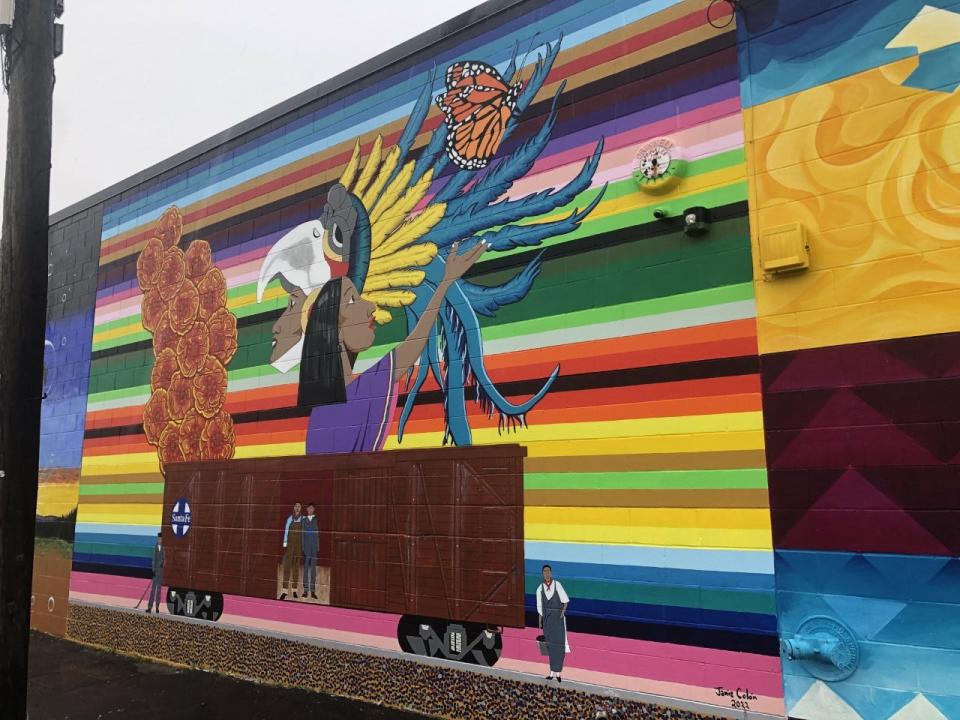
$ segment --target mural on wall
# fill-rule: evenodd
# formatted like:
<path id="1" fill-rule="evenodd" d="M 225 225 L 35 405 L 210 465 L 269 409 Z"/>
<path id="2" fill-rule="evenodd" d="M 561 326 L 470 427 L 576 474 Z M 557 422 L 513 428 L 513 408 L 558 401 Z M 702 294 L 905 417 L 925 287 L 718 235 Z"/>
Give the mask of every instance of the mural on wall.
<path id="1" fill-rule="evenodd" d="M 157 447 L 162 472 L 165 464 L 185 461 L 230 459 L 234 453 L 235 439 L 232 417 L 224 409 L 227 386 L 227 368 L 237 349 L 237 319 L 226 306 L 226 281 L 222 272 L 212 265 L 210 245 L 204 240 L 193 240 L 185 252 L 178 247 L 182 232 L 182 216 L 177 207 L 166 210 L 137 260 L 137 280 L 142 293 L 141 316 L 143 327 L 153 335 L 154 362 L 150 381 L 151 395 L 143 410 L 143 429 L 147 442 Z"/>
<path id="2" fill-rule="evenodd" d="M 958 585 L 957 408 L 957 278 L 960 271 L 960 156 L 957 152 L 960 7 L 954 2 L 833 3 L 768 3 L 743 13 L 740 34 L 744 110 L 756 236 L 789 223 L 802 223 L 810 248 L 809 270 L 763 280 L 758 266 L 756 288 L 780 631 L 785 642 L 784 679 L 788 715 L 799 718 L 937 719 L 960 717 L 960 651 Z M 822 664 L 810 659 L 810 627 L 833 624 L 829 634 L 847 649 Z"/>
<path id="3" fill-rule="evenodd" d="M 499 625 L 523 627 L 522 465 L 505 476 L 491 465 L 512 455 L 426 453 L 420 461 L 367 459 L 358 465 L 343 455 L 382 450 L 391 426 L 400 384 L 409 376 L 407 413 L 430 369 L 448 408 L 443 443 L 471 444 L 464 404 L 468 389 L 488 415 L 498 411 L 501 426 L 524 416 L 547 392 L 559 369 L 531 399 L 516 405 L 505 398 L 486 374 L 477 306 L 491 316 L 498 307 L 523 299 L 539 272 L 539 255 L 503 285 L 485 286 L 461 279 L 486 250 L 506 251 L 576 229 L 604 195 L 602 186 L 592 201 L 563 220 L 523 227 L 511 223 L 553 210 L 589 183 L 602 151 L 602 139 L 578 175 L 558 191 L 495 202 L 541 153 L 555 124 L 560 86 L 540 130 L 486 175 L 474 178 L 545 80 L 559 50 L 558 41 L 534 67 L 525 95 L 519 83 L 508 89 L 489 66 L 476 62 L 456 62 L 447 72 L 448 91 L 438 100 L 448 117 L 417 161 L 405 157 L 429 109 L 433 82 L 425 86 L 397 146 L 385 151 L 379 134 L 365 160 L 359 140 L 337 182 L 330 186 L 320 218 L 299 224 L 270 248 L 259 271 L 258 299 L 276 278 L 290 296 L 274 327 L 270 361 L 283 372 L 299 365 L 297 407 L 309 412 L 305 446 L 306 455 L 342 455 L 335 464 L 302 466 L 315 477 L 308 483 L 288 475 L 289 462 L 263 471 L 247 464 L 194 466 L 186 475 L 170 462 L 231 459 L 233 422 L 218 422 L 226 386 L 225 366 L 236 349 L 235 325 L 225 337 L 208 331 L 203 320 L 224 313 L 225 283 L 219 270 L 210 266 L 208 244 L 195 239 L 184 255 L 177 247 L 182 223 L 178 209 L 167 210 L 137 261 L 144 327 L 153 331 L 156 360 L 143 422 L 147 442 L 158 445 L 173 528 L 188 513 L 197 527 L 184 543 L 176 529 L 169 538 L 170 557 L 164 566 L 171 612 L 216 620 L 226 607 L 224 592 L 362 609 L 400 611 L 398 638 L 406 651 L 492 665 L 500 655 Z M 358 355 L 374 346 L 376 325 L 391 322 L 391 310 L 405 310 L 408 336 L 361 372 L 355 372 Z M 211 426 L 229 426 L 231 441 L 208 448 L 207 436 L 187 427 L 192 412 Z M 484 548 L 482 552 L 429 553 L 424 546 L 451 534 Z M 449 159 L 465 166 L 425 200 L 435 173 Z M 416 518 L 377 521 L 373 508 L 387 502 Z M 387 595 L 390 572 L 406 575 L 400 604 Z M 294 508 L 283 524 L 282 557 L 275 536 L 280 526 L 273 505 Z M 232 498 L 243 514 L 211 534 L 207 528 L 222 524 Z M 228 529 L 258 538 L 239 545 L 223 541 Z M 343 483 L 369 485 L 366 499 L 350 495 Z M 449 139 L 462 131 L 482 141 L 475 145 Z M 457 489 L 452 495 L 429 489 L 438 482 Z M 512 518 L 508 524 L 483 517 L 495 511 Z M 224 471 L 245 478 L 241 485 L 222 479 Z M 452 527 L 431 514 L 456 514 Z M 192 437 L 200 437 L 201 452 L 189 452 Z M 246 559 L 239 567 L 226 558 L 239 552 Z M 228 347 L 230 357 L 218 355 L 212 345 Z M 178 399 L 181 377 L 186 385 L 185 403 Z M 468 590 L 459 578 L 475 574 Z M 370 475 L 359 468 L 382 462 Z M 206 380 L 215 364 L 216 383 Z M 429 583 L 441 588 L 424 595 Z M 357 576 L 360 563 L 369 575 Z"/>
<path id="4" fill-rule="evenodd" d="M 783 711 L 776 625 L 735 36 L 705 24 L 701 0 L 616 0 L 603 4 L 574 0 L 499 13 L 317 101 L 312 101 L 113 198 L 104 206 L 71 600 L 132 608 L 150 584 L 157 532 L 165 552 L 163 610 L 231 620 L 232 625 L 389 651 L 451 653 L 511 671 L 548 674 L 538 637 L 537 591 L 548 563 L 568 597 L 562 678 L 730 706 L 738 688 L 750 694 L 750 710 Z M 236 318 L 236 349 L 211 397 L 233 424 L 232 458 L 200 460 L 183 441 L 187 392 L 176 440 L 165 413 L 146 429 L 143 411 L 166 380 L 183 369 L 156 356 L 158 298 L 145 302 L 136 265 L 171 207 L 180 212 L 183 256 L 201 239 L 225 281 L 225 309 Z M 659 139 L 669 140 L 671 183 L 661 192 L 642 193 L 633 176 L 640 148 Z M 686 208 L 710 208 L 709 230 L 693 243 L 679 226 Z M 454 242 L 470 269 L 444 281 Z M 436 330 L 422 335 L 416 327 L 436 302 Z M 354 467 L 331 449 L 400 450 L 357 454 Z M 195 342 L 186 373 L 203 353 L 203 339 Z M 194 294 L 178 287 L 190 317 Z M 163 449 L 186 461 L 160 463 Z M 399 354 L 412 372 L 398 379 Z M 464 632 L 444 632 L 454 619 Z"/>
<path id="5" fill-rule="evenodd" d="M 101 222 L 100 212 L 87 211 L 51 227 L 49 237 L 47 322 L 45 336 L 43 395 L 41 409 L 40 448 L 31 616 L 31 628 L 56 635 L 66 635 L 69 586 L 78 502 L 80 469 L 89 368 L 98 245 L 97 236 Z"/>
<path id="6" fill-rule="evenodd" d="M 71 558 L 78 499 L 80 438 L 75 436 L 73 458 L 69 457 L 67 439 L 62 440 L 59 452 L 51 448 L 47 434 L 41 431 L 42 442 L 37 494 L 34 564 L 31 606 L 31 627 L 56 635 L 66 635 L 66 614 Z M 67 344 L 71 338 L 66 329 L 67 323 L 48 322 L 45 345 L 42 417 L 43 429 L 49 431 L 53 421 L 54 413 L 62 412 L 76 394 L 68 386 L 68 378 L 58 376 L 69 368 Z"/>

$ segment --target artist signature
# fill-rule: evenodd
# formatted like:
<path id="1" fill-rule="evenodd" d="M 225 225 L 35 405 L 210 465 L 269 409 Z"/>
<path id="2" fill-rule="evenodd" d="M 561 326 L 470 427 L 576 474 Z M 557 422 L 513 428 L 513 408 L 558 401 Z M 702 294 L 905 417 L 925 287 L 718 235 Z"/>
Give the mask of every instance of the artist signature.
<path id="1" fill-rule="evenodd" d="M 730 699 L 731 707 L 738 709 L 750 710 L 749 701 L 757 701 L 757 696 L 753 694 L 747 689 L 742 688 L 730 689 L 718 686 L 714 688 L 718 697 L 725 697 Z"/>

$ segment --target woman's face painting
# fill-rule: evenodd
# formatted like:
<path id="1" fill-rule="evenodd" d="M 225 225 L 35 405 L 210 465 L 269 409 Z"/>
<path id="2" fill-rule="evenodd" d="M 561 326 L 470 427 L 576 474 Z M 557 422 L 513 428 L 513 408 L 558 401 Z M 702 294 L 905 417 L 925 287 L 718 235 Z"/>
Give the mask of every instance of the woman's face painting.
<path id="1" fill-rule="evenodd" d="M 273 326 L 272 348 L 270 358 L 271 363 L 276 362 L 300 342 L 303 335 L 301 321 L 303 305 L 306 299 L 305 293 L 300 288 L 293 288 L 288 295 L 287 307 Z"/>
<path id="2" fill-rule="evenodd" d="M 343 278 L 342 283 L 340 307 L 340 331 L 343 344 L 349 352 L 358 353 L 372 346 L 375 336 L 375 322 L 373 314 L 376 308 L 375 304 L 362 298 L 353 283 L 347 278 Z"/>

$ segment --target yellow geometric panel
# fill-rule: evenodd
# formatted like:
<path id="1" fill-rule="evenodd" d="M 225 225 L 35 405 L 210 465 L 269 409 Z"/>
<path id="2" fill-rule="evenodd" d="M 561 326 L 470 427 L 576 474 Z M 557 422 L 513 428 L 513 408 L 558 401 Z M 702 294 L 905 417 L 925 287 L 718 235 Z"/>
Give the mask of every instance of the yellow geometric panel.
<path id="1" fill-rule="evenodd" d="M 900 85 L 918 66 L 916 56 L 755 107 L 745 113 L 750 181 L 751 224 L 760 351 L 764 353 L 960 330 L 960 172 L 960 93 L 933 92 Z M 794 223 L 803 224 L 811 249 L 809 271 L 765 282 L 759 238 L 775 228 Z"/>

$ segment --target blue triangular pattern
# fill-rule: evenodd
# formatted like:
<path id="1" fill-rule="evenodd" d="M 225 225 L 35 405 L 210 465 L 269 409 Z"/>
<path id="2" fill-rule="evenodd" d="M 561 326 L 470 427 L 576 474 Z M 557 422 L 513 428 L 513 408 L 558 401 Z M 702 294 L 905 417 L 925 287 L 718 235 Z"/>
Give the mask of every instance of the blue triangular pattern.
<path id="1" fill-rule="evenodd" d="M 831 616 L 835 615 L 834 611 L 823 599 L 820 594 L 804 593 L 777 592 L 777 603 L 779 614 L 779 629 L 781 636 L 793 634 L 804 620 L 811 616 L 818 615 L 826 615 Z"/>
<path id="2" fill-rule="evenodd" d="M 776 589 L 794 592 L 818 592 L 813 580 L 818 576 L 817 572 L 808 572 L 812 553 L 785 552 L 779 551 L 774 555 L 775 565 L 775 575 Z"/>
<path id="3" fill-rule="evenodd" d="M 865 719 L 884 720 L 899 710 L 916 696 L 916 692 L 907 692 L 895 690 L 891 690 L 846 682 L 830 683 L 830 687 Z"/>
<path id="4" fill-rule="evenodd" d="M 840 576 L 843 568 L 856 556 L 852 553 L 840 552 L 823 552 L 781 551 L 777 554 L 782 556 L 815 592 L 824 592 L 832 581 Z M 779 577 L 777 581 L 779 588 Z"/>
<path id="5" fill-rule="evenodd" d="M 932 704 L 948 718 L 960 718 L 960 696 L 956 695 L 947 696 L 924 693 L 924 695 L 927 699 Z"/>
<path id="6" fill-rule="evenodd" d="M 819 552 L 810 554 L 816 558 L 817 569 L 820 574 L 820 579 L 817 585 L 821 591 L 828 591 L 832 580 L 841 576 L 848 564 L 856 559 L 858 555 L 853 553 L 845 552 Z"/>
<path id="7" fill-rule="evenodd" d="M 898 589 L 897 595 L 888 596 L 904 600 L 915 599 L 928 599 L 922 596 L 929 593 L 928 587 L 931 580 L 951 563 L 951 559 L 946 557 L 884 554 L 871 554 L 863 556 L 889 581 L 891 587 Z M 955 597 L 960 597 L 960 562 L 953 573 L 948 575 L 945 590 L 952 589 Z"/>
<path id="8" fill-rule="evenodd" d="M 960 599 L 960 558 L 944 558 L 938 570 L 923 586 L 932 594 L 931 600 L 942 600 L 946 598 Z"/>
<path id="9" fill-rule="evenodd" d="M 885 577 L 863 555 L 853 555 L 840 571 L 829 577 L 823 587 L 822 592 L 839 595 L 852 595 L 872 597 L 895 598 L 899 599 L 903 592 L 902 583 L 894 584 Z"/>
<path id="10" fill-rule="evenodd" d="M 860 640 L 871 640 L 893 620 L 908 606 L 901 601 L 856 597 L 852 596 L 826 595 L 822 598 L 834 611 L 835 616 L 851 627 Z"/>
<path id="11" fill-rule="evenodd" d="M 784 692 L 785 706 L 789 713 L 792 709 L 803 697 L 814 683 L 815 679 L 811 677 L 807 676 L 806 677 L 793 675 L 792 676 L 784 675 Z"/>
<path id="12" fill-rule="evenodd" d="M 947 93 L 952 93 L 960 84 L 956 69 L 960 64 L 960 42 L 920 54 L 918 68 L 901 84 L 905 86 Z"/>
<path id="13" fill-rule="evenodd" d="M 960 647 L 960 605 L 940 603 L 912 603 L 875 635 L 876 642 L 955 650 Z M 943 599 L 956 601 L 956 597 Z"/>

